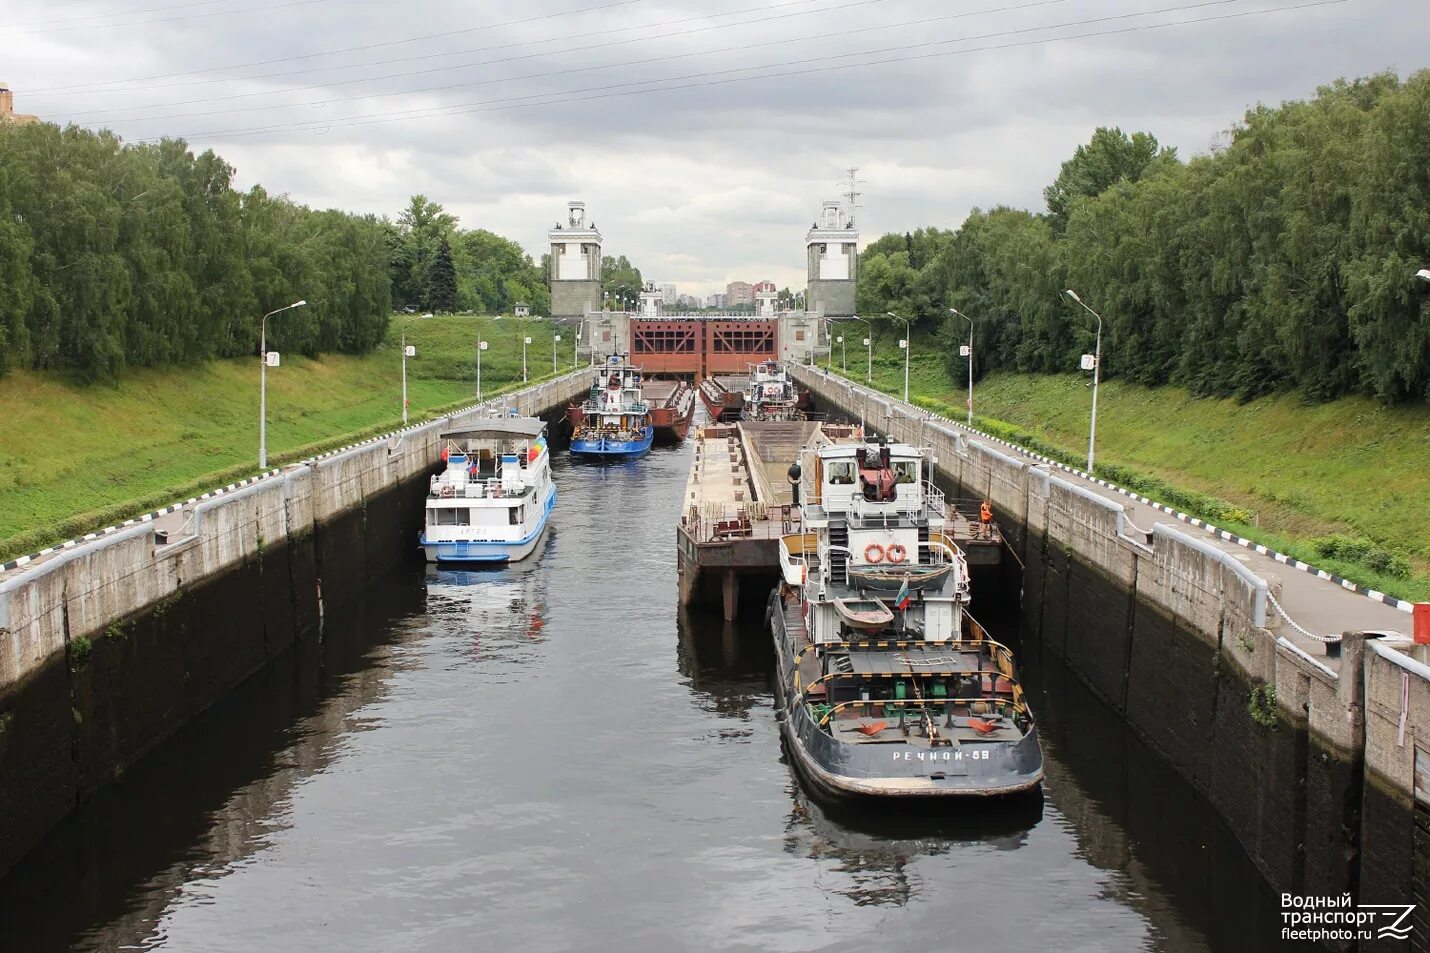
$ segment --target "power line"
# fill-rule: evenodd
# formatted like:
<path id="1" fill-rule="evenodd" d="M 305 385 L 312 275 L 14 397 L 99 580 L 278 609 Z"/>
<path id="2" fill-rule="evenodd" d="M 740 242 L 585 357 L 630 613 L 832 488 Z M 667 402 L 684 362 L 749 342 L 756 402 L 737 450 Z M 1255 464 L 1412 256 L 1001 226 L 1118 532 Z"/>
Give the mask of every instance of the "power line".
<path id="1" fill-rule="evenodd" d="M 694 73 L 673 77 L 541 93 L 443 106 L 365 114 L 338 120 L 324 119 L 272 124 L 253 128 L 212 131 L 185 138 L 245 136 L 292 129 L 320 131 L 411 119 L 419 119 L 572 103 L 619 96 L 688 89 L 902 62 L 1109 35 L 1196 24 L 1206 22 L 1345 3 L 1352 0 L 1316 0 L 1310 3 L 1104 31 L 1093 31 L 1061 37 L 1050 37 L 962 50 L 932 52 L 913 55 L 895 55 L 862 63 L 837 64 L 738 77 L 730 75 L 851 57 L 902 54 L 931 47 L 1110 22 L 1163 13 L 1172 13 L 1242 2 L 1246 0 L 1205 0 L 1201 2 L 1149 11 L 1113 15 L 1046 26 L 1017 29 L 951 39 L 824 56 L 764 65 Z M 662 83 L 682 83 L 678 85 L 643 89 L 631 88 Z M 528 102 L 551 96 L 566 97 L 539 102 Z"/>
<path id="2" fill-rule="evenodd" d="M 679 53 L 648 57 L 643 60 L 624 60 L 618 63 L 606 63 L 599 66 L 581 66 L 560 70 L 548 70 L 542 73 L 527 73 L 522 76 L 497 77 L 476 82 L 449 83 L 444 86 L 422 86 L 383 93 L 367 93 L 307 103 L 260 104 L 256 106 L 242 106 L 219 110 L 205 110 L 201 112 L 160 114 L 156 116 L 126 116 L 109 118 L 108 123 L 133 123 L 164 119 L 190 119 L 194 117 L 278 109 L 299 109 L 306 106 L 324 106 L 331 103 L 346 103 L 392 96 L 411 96 L 416 93 L 432 93 L 455 89 L 471 89 L 496 83 L 508 83 L 576 73 L 590 73 L 627 66 L 637 66 L 685 59 L 689 56 L 716 56 L 723 53 L 740 53 L 772 46 L 786 46 L 790 43 L 805 43 L 858 33 L 873 33 L 880 30 L 892 30 L 950 20 L 959 20 L 990 13 L 1006 13 L 1013 10 L 1025 10 L 1057 3 L 1067 3 L 1067 0 L 1033 0 L 1028 3 L 955 13 L 898 23 L 886 23 L 878 26 L 847 30 L 837 30 L 803 36 L 790 40 L 767 40 L 762 43 L 745 43 L 716 50 L 705 50 L 693 54 Z M 587 47 L 574 47 L 564 50 L 553 50 L 547 53 L 535 53 L 472 64 L 472 66 L 488 66 L 541 56 L 557 56 L 564 53 L 572 53 L 652 39 L 665 39 L 670 36 L 681 36 L 706 30 L 727 29 L 733 26 L 749 26 L 771 20 L 842 10 L 874 3 L 881 3 L 885 0 L 854 0 L 837 6 L 786 14 L 776 17 L 763 17 L 757 20 L 748 20 L 717 27 L 708 27 L 651 37 L 637 37 L 631 40 L 619 40 Z M 266 93 L 244 93 L 237 96 L 225 96 L 214 99 L 189 100 L 193 103 L 223 102 L 245 96 L 261 96 Z M 432 70 L 415 70 L 409 73 L 399 73 L 395 76 L 417 76 L 422 73 L 449 72 L 445 69 Z M 325 87 L 298 87 L 288 90 L 277 90 L 276 94 L 312 89 L 325 89 Z M 94 113 L 80 113 L 68 118 L 81 120 Z M 370 80 L 347 80 L 345 84 L 365 82 Z M 369 77 L 371 82 L 392 77 Z M 1244 0 L 1219 0 L 1225 3 L 1237 3 Z M 762 69 L 762 67 L 745 67 L 745 69 Z M 172 103 L 177 107 L 188 103 Z M 107 122 L 102 119 L 89 122 Z M 453 67 L 453 69 L 466 69 L 466 67 Z M 840 54 L 847 57 L 853 54 Z"/>
<path id="3" fill-rule="evenodd" d="M 95 91 L 109 93 L 125 93 L 142 90 L 208 85 L 301 75 L 318 72 L 333 72 L 416 61 L 430 62 L 434 59 L 510 49 L 570 39 L 584 38 L 677 25 L 684 23 L 813 3 L 820 0 L 785 0 L 779 3 L 653 23 L 618 27 L 595 31 L 587 30 L 556 37 L 439 53 L 425 54 L 357 63 L 198 81 Z M 231 99 L 262 95 L 277 95 L 283 93 L 434 72 L 483 66 L 529 58 L 590 50 L 621 44 L 613 42 L 523 55 L 509 58 L 368 77 L 352 80 L 233 95 L 224 99 Z M 117 108 L 130 109 L 160 108 L 215 101 L 209 97 L 195 100 Z M 620 42 L 629 43 L 699 32 L 692 30 L 658 36 L 646 36 Z M 704 29 L 719 29 L 738 24 L 710 26 Z M 756 19 L 743 23 L 757 23 L 765 21 Z"/>
<path id="4" fill-rule="evenodd" d="M 11 28 L 26 28 L 36 26 L 45 26 L 79 21 L 124 16 L 129 16 L 180 9 L 187 9 L 200 6 L 210 6 L 230 0 L 200 0 L 196 2 L 162 7 L 154 7 L 136 10 L 123 10 L 107 13 L 91 14 L 37 21 L 32 21 L 7 24 Z"/>
<path id="5" fill-rule="evenodd" d="M 114 29 L 125 27 L 141 26 L 250 13 L 259 13 L 273 10 L 332 2 L 335 0 L 289 0 L 285 2 L 265 6 L 213 11 L 154 19 L 53 27 L 42 29 L 17 28 L 16 32 L 32 35 L 36 35 L 99 29 Z M 114 16 L 119 14 L 105 14 L 100 16 Z M 5 32 L 9 32 L 12 27 L 7 27 Z"/>
<path id="6" fill-rule="evenodd" d="M 49 87 L 28 91 L 27 96 L 72 91 L 85 91 L 137 82 L 256 67 L 383 48 L 532 23 L 550 19 L 612 9 L 644 2 L 644 0 L 613 0 L 606 3 L 569 11 L 561 11 L 505 22 L 457 29 L 385 42 L 271 59 L 244 64 L 214 67 L 185 71 L 61 87 Z"/>
<path id="7" fill-rule="evenodd" d="M 453 65 L 362 77 L 325 83 L 211 97 L 175 102 L 115 108 L 120 111 L 142 110 L 229 101 L 260 96 L 279 96 L 287 93 L 302 92 L 435 73 L 443 73 L 458 69 L 468 69 L 524 60 L 606 48 L 756 24 L 884 2 L 889 0 L 851 0 L 835 6 L 775 15 L 727 24 L 718 24 L 661 34 L 653 34 L 601 43 L 530 53 L 460 65 Z M 582 36 L 596 36 L 604 34 L 643 30 L 698 20 L 703 21 L 711 18 L 703 16 L 633 27 L 627 26 L 554 38 L 511 44 L 503 44 L 445 55 L 460 55 L 525 46 Z M 345 97 L 335 100 L 324 100 L 323 103 L 457 88 L 465 84 L 449 84 L 451 85 Z M 148 117 L 126 117 L 118 121 L 136 121 L 140 119 L 185 118 L 206 113 L 189 113 Z M 109 115 L 113 110 L 91 110 L 71 115 L 70 119 L 97 115 Z M 314 105 L 313 102 L 275 106 L 242 107 L 233 111 Z M 535 75 L 539 76 L 552 75 L 610 67 L 583 67 Z M 726 16 L 760 11 L 772 7 L 754 7 L 717 15 Z M 807 5 L 818 0 L 787 0 L 775 6 Z M 432 57 L 403 57 L 401 61 L 415 59 L 427 60 Z M 347 69 L 376 64 L 358 64 L 340 68 Z M 475 85 L 504 81 L 496 78 Z M 765 44 L 747 44 L 745 48 L 769 45 Z M 260 77 L 240 77 L 241 81 Z M 1046 0 L 1046 2 L 1064 2 L 1064 0 Z M 229 82 L 225 79 L 206 82 Z M 532 77 L 516 77 L 522 79 Z M 608 64 L 614 66 L 623 64 Z"/>

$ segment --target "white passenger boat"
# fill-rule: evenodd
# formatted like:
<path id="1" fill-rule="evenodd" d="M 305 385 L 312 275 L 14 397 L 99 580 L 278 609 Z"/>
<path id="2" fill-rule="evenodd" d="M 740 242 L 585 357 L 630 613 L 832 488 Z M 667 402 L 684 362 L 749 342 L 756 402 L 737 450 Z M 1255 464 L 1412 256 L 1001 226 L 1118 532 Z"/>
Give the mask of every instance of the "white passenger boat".
<path id="1" fill-rule="evenodd" d="M 444 470 L 432 476 L 426 501 L 424 527 L 418 538 L 429 562 L 496 563 L 518 561 L 533 553 L 549 520 L 557 495 L 552 477 L 544 423 L 537 418 L 511 416 L 481 420 L 466 428 L 442 433 Z"/>

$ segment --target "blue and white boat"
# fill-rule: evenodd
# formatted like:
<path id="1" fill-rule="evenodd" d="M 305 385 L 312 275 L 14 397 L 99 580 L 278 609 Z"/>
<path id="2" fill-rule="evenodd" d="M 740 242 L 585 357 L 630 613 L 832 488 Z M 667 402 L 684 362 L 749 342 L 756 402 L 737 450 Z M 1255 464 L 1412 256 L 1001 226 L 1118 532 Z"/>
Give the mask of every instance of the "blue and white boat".
<path id="1" fill-rule="evenodd" d="M 652 446 L 655 428 L 651 418 L 649 405 L 642 396 L 642 375 L 640 369 L 629 365 L 622 355 L 613 355 L 598 369 L 588 398 L 572 416 L 574 426 L 571 447 L 572 455 L 600 458 L 634 458 L 644 455 Z"/>
<path id="2" fill-rule="evenodd" d="M 442 433 L 444 469 L 431 478 L 419 540 L 429 563 L 507 563 L 524 559 L 534 551 L 548 523 L 557 498 L 543 421 L 538 418 L 511 416 L 479 420 L 465 428 Z"/>

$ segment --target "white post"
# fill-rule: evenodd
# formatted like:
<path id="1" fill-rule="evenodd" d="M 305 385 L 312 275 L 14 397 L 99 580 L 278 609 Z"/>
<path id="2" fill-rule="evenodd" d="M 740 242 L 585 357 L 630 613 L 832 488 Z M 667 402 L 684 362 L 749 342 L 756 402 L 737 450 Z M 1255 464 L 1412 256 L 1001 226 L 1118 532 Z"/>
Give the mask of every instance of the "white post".
<path id="1" fill-rule="evenodd" d="M 847 354 L 846 352 L 844 336 L 840 335 L 837 342 L 841 344 L 841 360 L 842 374 L 847 375 Z"/>
<path id="2" fill-rule="evenodd" d="M 904 322 L 906 326 L 906 338 L 900 343 L 905 352 L 905 367 L 903 401 L 907 404 L 909 400 L 909 381 L 911 346 L 911 324 L 909 319 L 903 318 L 891 312 L 885 312 L 888 316 Z"/>
<path id="3" fill-rule="evenodd" d="M 1101 319 L 1098 315 L 1094 364 L 1094 373 L 1088 458 L 1087 471 L 1091 476 L 1094 472 L 1095 431 L 1096 427 L 1098 389 L 1100 378 L 1100 353 Z"/>
<path id="4" fill-rule="evenodd" d="M 1102 321 L 1100 315 L 1083 302 L 1073 289 L 1068 289 L 1063 293 L 1070 299 L 1094 316 L 1097 321 L 1096 342 L 1093 363 L 1094 378 L 1093 384 L 1087 471 L 1090 476 L 1093 472 L 1094 464 L 1095 436 L 1098 388 L 1100 377 L 1100 345 Z"/>
<path id="5" fill-rule="evenodd" d="M 527 353 L 527 347 L 533 342 L 530 336 L 524 336 L 523 341 L 523 383 L 528 382 Z"/>
<path id="6" fill-rule="evenodd" d="M 260 431 L 259 464 L 260 470 L 266 469 L 267 462 L 266 447 L 266 372 L 267 362 L 266 339 L 266 320 L 279 313 L 306 305 L 306 300 L 300 300 L 292 304 L 265 314 L 261 320 L 260 331 Z"/>
<path id="7" fill-rule="evenodd" d="M 872 383 L 872 324 L 868 321 L 857 316 L 853 315 L 854 320 L 864 323 L 869 330 L 869 335 L 862 340 L 866 348 L 866 383 Z"/>
<path id="8" fill-rule="evenodd" d="M 407 347 L 405 343 L 405 330 L 402 335 L 402 372 L 401 376 L 402 384 L 402 419 L 405 427 L 408 423 L 408 405 L 407 386 L 406 367 Z"/>
<path id="9" fill-rule="evenodd" d="M 553 339 L 552 355 L 553 367 L 553 377 L 557 372 L 557 358 L 558 344 L 562 339 L 560 334 L 554 334 Z"/>
<path id="10" fill-rule="evenodd" d="M 968 391 L 966 403 L 967 407 L 967 426 L 971 429 L 973 425 L 973 362 L 974 328 L 973 320 L 954 308 L 948 308 L 950 312 L 966 320 L 970 325 L 968 349 Z"/>
<path id="11" fill-rule="evenodd" d="M 260 387 L 260 432 L 259 465 L 260 471 L 265 470 L 267 461 L 266 454 L 266 369 L 267 363 L 266 340 L 266 322 L 268 315 L 265 315 L 261 322 L 260 353 L 261 380 Z"/>
<path id="12" fill-rule="evenodd" d="M 481 353 L 487 343 L 479 339 L 477 345 L 476 370 L 477 400 L 479 404 L 482 402 L 481 362 Z"/>

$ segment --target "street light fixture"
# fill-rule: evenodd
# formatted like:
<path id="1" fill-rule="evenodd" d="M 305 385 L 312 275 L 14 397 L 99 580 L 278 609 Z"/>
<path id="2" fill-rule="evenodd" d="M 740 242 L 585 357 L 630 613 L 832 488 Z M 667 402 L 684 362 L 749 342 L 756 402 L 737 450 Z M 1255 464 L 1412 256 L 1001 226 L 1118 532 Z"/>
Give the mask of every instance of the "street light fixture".
<path id="1" fill-rule="evenodd" d="M 523 339 L 523 383 L 528 382 L 527 351 L 528 346 L 532 343 L 532 338 L 526 335 Z"/>
<path id="2" fill-rule="evenodd" d="M 1100 376 L 1100 347 L 1102 320 L 1099 314 L 1083 302 L 1073 289 L 1067 289 L 1064 293 L 1068 298 L 1082 307 L 1095 317 L 1097 322 L 1095 354 L 1083 356 L 1083 368 L 1092 370 L 1094 374 L 1087 469 L 1089 475 L 1093 474 L 1098 387 Z"/>
<path id="3" fill-rule="evenodd" d="M 903 321 L 906 326 L 906 338 L 900 340 L 900 346 L 905 352 L 905 367 L 903 401 L 907 404 L 909 400 L 909 375 L 911 348 L 911 324 L 909 320 L 890 311 L 885 313 L 894 319 Z"/>
<path id="4" fill-rule="evenodd" d="M 266 370 L 271 360 L 274 366 L 278 366 L 278 352 L 274 352 L 270 355 L 266 348 L 266 322 L 268 318 L 285 311 L 305 306 L 306 300 L 300 300 L 289 305 L 265 314 L 261 320 L 260 337 L 260 431 L 259 464 L 260 470 L 266 469 L 267 460 L 266 447 Z"/>
<path id="5" fill-rule="evenodd" d="M 1422 268 L 1417 273 L 1418 278 L 1427 282 L 1430 283 L 1430 268 Z"/>
<path id="6" fill-rule="evenodd" d="M 869 329 L 869 335 L 863 339 L 863 343 L 866 348 L 866 383 L 872 383 L 872 323 L 864 319 L 860 318 L 856 315 L 850 315 L 853 319 L 866 325 Z"/>
<path id="7" fill-rule="evenodd" d="M 402 417 L 404 426 L 408 424 L 408 407 L 406 361 L 408 357 L 415 357 L 416 351 L 415 346 L 406 345 L 405 330 L 402 335 Z"/>
<path id="8" fill-rule="evenodd" d="M 479 339 L 477 347 L 476 373 L 477 397 L 477 401 L 480 405 L 482 401 L 481 362 L 481 355 L 488 347 L 488 342 Z"/>
<path id="9" fill-rule="evenodd" d="M 956 309 L 951 307 L 947 310 L 969 322 L 969 341 L 965 348 L 960 348 L 965 351 L 968 362 L 967 426 L 972 429 L 973 423 L 973 357 L 974 335 L 974 324 L 973 320 Z"/>

